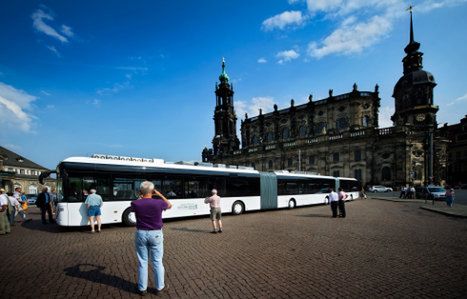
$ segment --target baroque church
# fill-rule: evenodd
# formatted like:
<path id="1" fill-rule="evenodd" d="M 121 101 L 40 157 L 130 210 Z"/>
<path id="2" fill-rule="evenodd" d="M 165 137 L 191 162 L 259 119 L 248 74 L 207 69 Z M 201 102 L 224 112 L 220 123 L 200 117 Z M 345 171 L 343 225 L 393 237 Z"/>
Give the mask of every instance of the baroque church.
<path id="1" fill-rule="evenodd" d="M 364 184 L 382 184 L 396 186 L 408 184 L 418 185 L 445 180 L 446 166 L 446 140 L 438 134 L 436 115 L 438 108 L 433 101 L 433 90 L 436 85 L 433 75 L 423 69 L 422 59 L 423 53 L 419 51 L 421 44 L 415 41 L 411 11 L 410 16 L 410 40 L 404 50 L 406 55 L 403 59 L 403 74 L 394 87 L 395 113 L 391 118 L 394 126 L 380 129 L 378 122 L 380 99 L 377 84 L 373 90 L 360 90 L 355 83 L 351 91 L 343 94 L 335 95 L 331 89 L 327 98 L 316 100 L 310 95 L 307 103 L 296 105 L 292 99 L 288 108 L 280 109 L 275 104 L 272 112 L 263 114 L 260 109 L 258 115 L 241 120 L 241 148 L 236 128 L 237 117 L 234 108 L 234 92 L 225 69 L 224 61 L 215 92 L 216 102 L 214 113 L 215 133 L 212 142 L 212 149 L 205 148 L 202 152 L 202 162 L 221 164 L 251 166 L 260 171 L 286 170 L 311 172 L 338 177 L 355 177 Z"/>

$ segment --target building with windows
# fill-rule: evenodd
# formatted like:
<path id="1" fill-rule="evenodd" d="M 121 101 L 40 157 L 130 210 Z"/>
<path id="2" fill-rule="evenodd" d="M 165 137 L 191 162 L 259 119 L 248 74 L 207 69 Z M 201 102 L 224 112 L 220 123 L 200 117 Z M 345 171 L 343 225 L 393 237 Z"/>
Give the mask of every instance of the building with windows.
<path id="1" fill-rule="evenodd" d="M 38 176 L 43 172 L 48 170 L 48 169 L 4 147 L 0 146 L 0 187 L 4 188 L 8 192 L 13 192 L 16 187 L 21 187 L 26 194 L 36 194 L 40 192 L 42 187 L 38 181 Z M 45 181 L 46 186 L 51 188 L 55 186 L 55 182 L 52 178 Z"/>
<path id="2" fill-rule="evenodd" d="M 463 185 L 467 184 L 467 115 L 457 124 L 449 125 L 445 124 L 440 129 L 440 134 L 448 140 L 447 157 L 447 163 L 446 176 L 449 183 L 455 186 Z"/>
<path id="3" fill-rule="evenodd" d="M 328 97 L 316 100 L 310 95 L 307 103 L 296 105 L 292 99 L 289 107 L 280 110 L 275 104 L 272 112 L 263 114 L 260 109 L 258 115 L 253 117 L 245 116 L 240 125 L 241 139 L 241 147 L 236 131 L 237 118 L 234 110 L 233 89 L 223 63 L 219 82 L 216 86 L 216 104 L 214 113 L 215 131 L 211 149 L 205 148 L 202 153 L 203 162 L 251 166 L 262 171 L 283 169 L 315 172 L 325 175 L 355 177 L 364 183 L 393 185 L 412 184 L 421 184 L 445 179 L 445 162 L 446 142 L 437 132 L 436 114 L 439 108 L 433 103 L 433 90 L 436 85 L 433 75 L 423 69 L 422 60 L 423 53 L 419 51 L 420 44 L 414 40 L 412 13 L 410 19 L 410 36 L 409 43 L 404 50 L 406 55 L 403 59 L 403 75 L 394 87 L 395 113 L 391 118 L 394 126 L 380 129 L 378 122 L 380 102 L 378 84 L 371 90 L 359 90 L 356 83 L 350 92 L 337 95 L 330 88 Z"/>

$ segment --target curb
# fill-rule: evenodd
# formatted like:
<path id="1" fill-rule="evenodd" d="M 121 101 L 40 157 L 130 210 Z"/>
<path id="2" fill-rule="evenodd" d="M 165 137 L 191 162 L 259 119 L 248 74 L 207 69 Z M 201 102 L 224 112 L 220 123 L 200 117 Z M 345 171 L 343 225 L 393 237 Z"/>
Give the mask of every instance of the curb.
<path id="1" fill-rule="evenodd" d="M 448 216 L 459 218 L 467 218 L 467 214 L 461 214 L 450 212 L 440 210 L 436 209 L 433 209 L 429 207 L 424 206 L 420 206 L 420 208 L 425 210 L 441 214 Z"/>
<path id="2" fill-rule="evenodd" d="M 380 197 L 370 197 L 369 199 L 383 200 L 384 201 L 394 202 L 411 203 L 424 203 L 424 200 L 402 199 L 383 198 Z"/>

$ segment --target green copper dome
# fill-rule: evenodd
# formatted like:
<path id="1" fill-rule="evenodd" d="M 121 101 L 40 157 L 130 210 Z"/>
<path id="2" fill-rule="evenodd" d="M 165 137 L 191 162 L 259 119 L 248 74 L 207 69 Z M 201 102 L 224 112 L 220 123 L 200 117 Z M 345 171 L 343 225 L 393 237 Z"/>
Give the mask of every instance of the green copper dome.
<path id="1" fill-rule="evenodd" d="M 229 81 L 229 77 L 225 71 L 225 60 L 223 57 L 222 64 L 222 71 L 219 77 L 219 80 L 222 82 L 227 82 Z"/>

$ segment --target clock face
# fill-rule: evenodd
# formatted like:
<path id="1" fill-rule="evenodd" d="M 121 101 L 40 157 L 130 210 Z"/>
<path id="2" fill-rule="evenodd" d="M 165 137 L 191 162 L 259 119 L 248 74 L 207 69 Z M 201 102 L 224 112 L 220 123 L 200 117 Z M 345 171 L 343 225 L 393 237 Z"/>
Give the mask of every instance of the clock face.
<path id="1" fill-rule="evenodd" d="M 417 114 L 416 116 L 416 120 L 419 122 L 421 122 L 425 120 L 425 115 L 423 114 Z"/>

